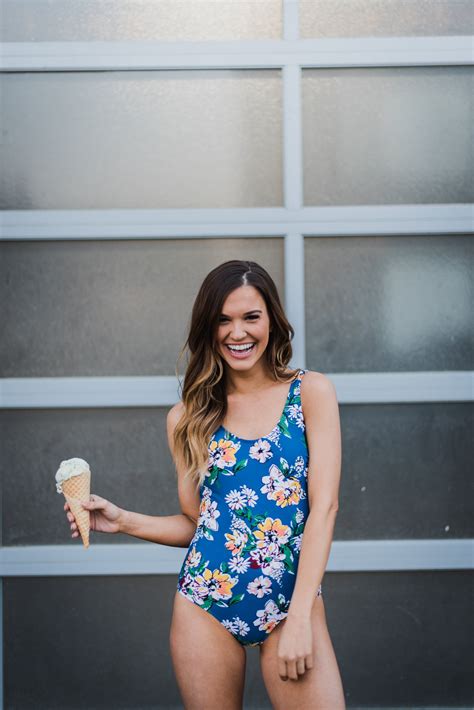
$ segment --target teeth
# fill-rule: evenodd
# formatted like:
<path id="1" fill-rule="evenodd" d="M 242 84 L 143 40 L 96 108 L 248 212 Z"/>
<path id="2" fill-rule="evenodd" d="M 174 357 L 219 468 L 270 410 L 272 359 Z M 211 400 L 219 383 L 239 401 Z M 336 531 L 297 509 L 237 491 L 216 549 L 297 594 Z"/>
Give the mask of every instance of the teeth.
<path id="1" fill-rule="evenodd" d="M 239 351 L 248 350 L 253 347 L 253 344 L 249 344 L 251 345 L 228 345 L 228 346 L 231 350 L 235 350 Z"/>

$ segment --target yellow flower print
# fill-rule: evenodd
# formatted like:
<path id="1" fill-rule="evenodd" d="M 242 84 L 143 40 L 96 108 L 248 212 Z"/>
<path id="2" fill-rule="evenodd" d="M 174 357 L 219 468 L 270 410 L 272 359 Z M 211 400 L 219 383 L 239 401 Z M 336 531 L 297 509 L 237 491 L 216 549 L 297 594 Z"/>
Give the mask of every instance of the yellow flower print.
<path id="1" fill-rule="evenodd" d="M 225 547 L 232 552 L 232 555 L 240 555 L 248 539 L 248 534 L 241 531 L 237 530 L 233 532 L 236 534 L 225 533 L 226 540 Z"/>
<path id="2" fill-rule="evenodd" d="M 196 547 L 194 545 L 189 555 L 188 560 L 188 566 L 190 567 L 194 567 L 198 566 L 201 560 L 202 553 L 196 551 Z"/>
<path id="3" fill-rule="evenodd" d="M 209 446 L 209 465 L 214 465 L 221 469 L 222 469 L 228 466 L 233 466 L 236 462 L 235 454 L 240 449 L 240 442 L 234 442 L 228 439 L 220 439 L 217 443 L 214 439 Z"/>
<path id="4" fill-rule="evenodd" d="M 212 571 L 207 567 L 201 575 L 197 575 L 195 579 L 197 595 L 202 598 L 210 596 L 214 599 L 229 599 L 232 595 L 232 588 L 237 582 L 239 578 L 232 578 L 229 574 L 221 572 L 218 568 Z"/>
<path id="5" fill-rule="evenodd" d="M 286 480 L 284 486 L 276 490 L 275 495 L 276 504 L 282 508 L 292 504 L 298 504 L 301 496 L 301 486 L 299 482 L 295 480 Z"/>
<path id="6" fill-rule="evenodd" d="M 278 545 L 286 543 L 288 541 L 291 531 L 289 526 L 283 524 L 279 518 L 275 519 L 268 517 L 263 523 L 259 523 L 257 531 L 254 532 L 254 536 L 257 541 L 257 547 L 268 547 L 271 543 L 275 543 Z"/>

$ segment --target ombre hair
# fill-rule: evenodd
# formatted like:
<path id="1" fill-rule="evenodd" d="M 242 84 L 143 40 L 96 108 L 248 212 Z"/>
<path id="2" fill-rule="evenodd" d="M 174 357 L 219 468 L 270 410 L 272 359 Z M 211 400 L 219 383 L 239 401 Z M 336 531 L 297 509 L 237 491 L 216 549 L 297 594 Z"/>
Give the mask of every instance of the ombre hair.
<path id="1" fill-rule="evenodd" d="M 174 430 L 174 448 L 177 466 L 183 466 L 186 476 L 192 477 L 197 489 L 204 481 L 208 464 L 208 444 L 213 433 L 223 422 L 227 409 L 227 382 L 225 364 L 218 350 L 216 338 L 224 302 L 231 292 L 244 285 L 254 286 L 264 299 L 270 320 L 270 332 L 265 354 L 268 371 L 275 381 L 285 382 L 294 378 L 298 370 L 286 371 L 292 355 L 291 339 L 294 335 L 294 330 L 286 317 L 274 282 L 266 270 L 254 261 L 230 260 L 213 269 L 205 278 L 194 302 L 188 336 L 178 358 L 176 369 L 177 378 L 179 361 L 186 351 L 188 358 L 181 395 L 184 410 Z"/>

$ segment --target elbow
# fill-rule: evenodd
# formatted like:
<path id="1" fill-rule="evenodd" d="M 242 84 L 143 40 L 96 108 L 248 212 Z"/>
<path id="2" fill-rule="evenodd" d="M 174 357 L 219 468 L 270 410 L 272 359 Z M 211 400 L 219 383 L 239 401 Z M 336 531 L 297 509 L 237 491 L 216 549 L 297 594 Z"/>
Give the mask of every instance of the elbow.
<path id="1" fill-rule="evenodd" d="M 339 505 L 337 500 L 333 501 L 330 501 L 326 503 L 316 502 L 312 505 L 310 501 L 310 511 L 325 518 L 335 517 L 339 509 Z"/>

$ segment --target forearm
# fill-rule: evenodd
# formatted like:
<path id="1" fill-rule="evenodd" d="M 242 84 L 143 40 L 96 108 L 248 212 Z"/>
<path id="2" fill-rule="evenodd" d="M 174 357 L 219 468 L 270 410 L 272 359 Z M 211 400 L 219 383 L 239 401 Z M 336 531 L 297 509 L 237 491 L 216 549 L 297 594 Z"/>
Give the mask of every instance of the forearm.
<path id="1" fill-rule="evenodd" d="M 316 593 L 325 571 L 332 541 L 337 511 L 336 509 L 322 510 L 315 509 L 308 515 L 303 534 L 296 580 L 288 613 L 295 616 L 310 616 Z"/>
<path id="2" fill-rule="evenodd" d="M 184 514 L 180 514 L 168 516 L 152 516 L 130 511 L 123 511 L 123 515 L 120 523 L 120 532 L 159 544 L 178 547 L 188 547 L 189 544 L 196 530 L 196 523 Z"/>

